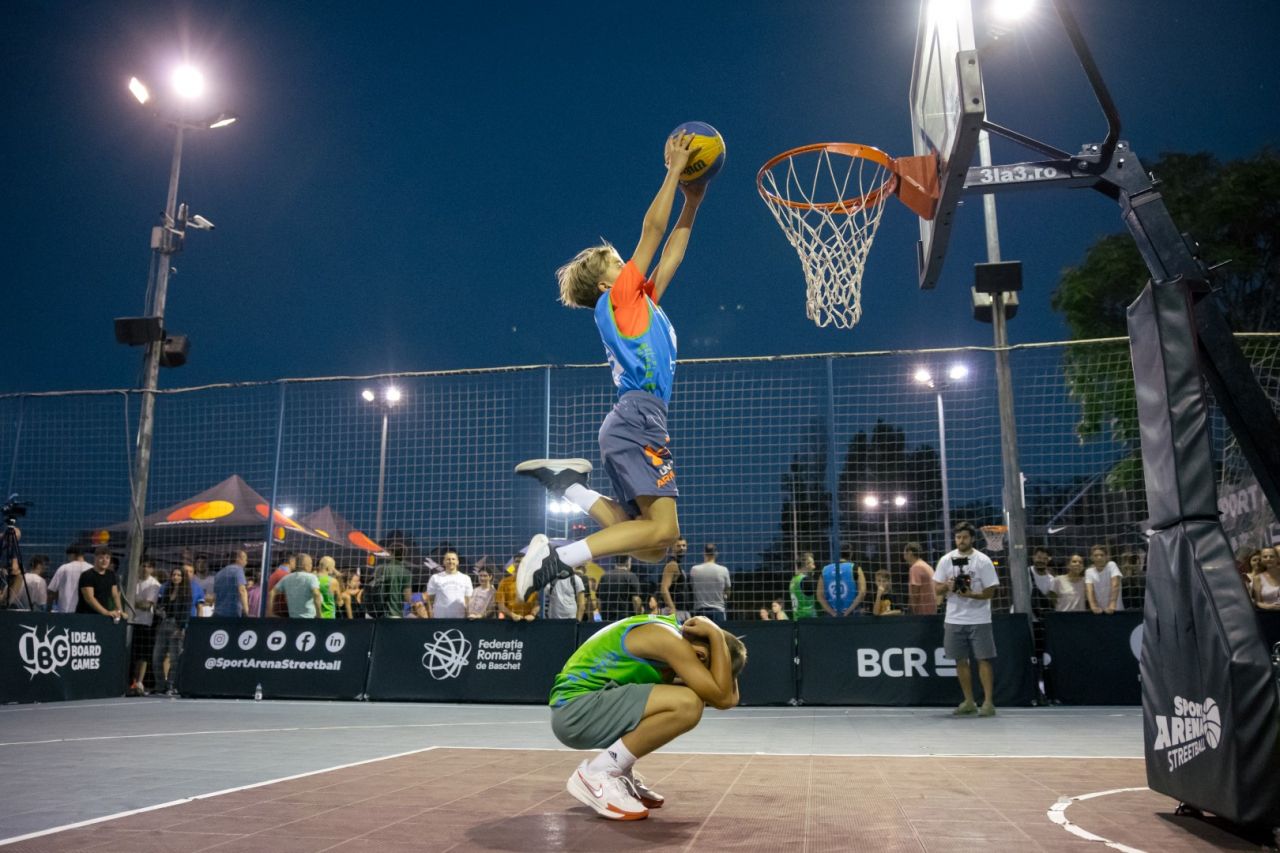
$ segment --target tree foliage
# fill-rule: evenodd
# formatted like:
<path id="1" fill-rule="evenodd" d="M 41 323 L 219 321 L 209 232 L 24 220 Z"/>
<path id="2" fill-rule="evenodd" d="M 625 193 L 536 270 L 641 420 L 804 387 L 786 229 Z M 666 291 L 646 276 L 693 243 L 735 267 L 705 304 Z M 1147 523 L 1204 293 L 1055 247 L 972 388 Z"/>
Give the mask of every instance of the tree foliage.
<path id="1" fill-rule="evenodd" d="M 1222 163 L 1208 153 L 1167 153 L 1150 167 L 1174 222 L 1200 245 L 1200 255 L 1210 265 L 1228 262 L 1213 273 L 1214 294 L 1233 329 L 1240 331 L 1280 331 L 1280 246 L 1280 153 L 1268 147 L 1253 157 Z M 1125 233 L 1103 236 L 1088 249 L 1081 263 L 1064 271 L 1050 304 L 1064 317 L 1074 340 L 1127 335 L 1126 310 L 1150 277 L 1131 237 Z M 1107 436 L 1134 451 L 1119 461 L 1107 477 L 1110 488 L 1127 490 L 1141 485 L 1136 404 L 1127 344 L 1071 348 L 1065 358 L 1065 376 L 1072 394 L 1082 407 L 1076 433 L 1084 440 Z"/>

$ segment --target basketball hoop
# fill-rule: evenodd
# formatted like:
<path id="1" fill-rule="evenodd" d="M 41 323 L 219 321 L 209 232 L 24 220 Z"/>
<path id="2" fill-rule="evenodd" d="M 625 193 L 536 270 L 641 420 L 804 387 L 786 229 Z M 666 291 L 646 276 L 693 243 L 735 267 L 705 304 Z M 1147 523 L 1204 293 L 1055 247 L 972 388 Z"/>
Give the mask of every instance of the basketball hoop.
<path id="1" fill-rule="evenodd" d="M 893 158 L 878 149 L 854 143 L 818 143 L 790 149 L 764 163 L 757 176 L 758 191 L 801 260 L 806 281 L 806 315 L 818 325 L 851 328 L 861 317 L 860 292 L 866 261 L 888 197 L 893 194 L 920 216 L 932 218 L 937 206 L 937 160 L 932 156 Z"/>
<path id="2" fill-rule="evenodd" d="M 1004 542 L 1008 529 L 1006 525 L 985 525 L 980 528 L 984 536 L 987 548 L 991 550 L 999 551 L 1004 549 Z"/>

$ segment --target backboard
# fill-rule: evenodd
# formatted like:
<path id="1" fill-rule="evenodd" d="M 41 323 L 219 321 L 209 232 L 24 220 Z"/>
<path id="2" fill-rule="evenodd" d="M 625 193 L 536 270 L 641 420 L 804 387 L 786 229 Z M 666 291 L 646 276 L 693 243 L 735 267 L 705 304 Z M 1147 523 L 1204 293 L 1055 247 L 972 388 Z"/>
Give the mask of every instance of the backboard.
<path id="1" fill-rule="evenodd" d="M 939 199 L 934 219 L 920 218 L 920 241 L 918 245 L 919 283 L 923 289 L 932 289 L 940 276 L 954 216 L 962 192 L 967 169 L 972 164 L 985 111 L 981 72 L 976 51 L 970 0 L 922 0 L 909 99 L 915 155 L 932 155 L 938 158 Z"/>

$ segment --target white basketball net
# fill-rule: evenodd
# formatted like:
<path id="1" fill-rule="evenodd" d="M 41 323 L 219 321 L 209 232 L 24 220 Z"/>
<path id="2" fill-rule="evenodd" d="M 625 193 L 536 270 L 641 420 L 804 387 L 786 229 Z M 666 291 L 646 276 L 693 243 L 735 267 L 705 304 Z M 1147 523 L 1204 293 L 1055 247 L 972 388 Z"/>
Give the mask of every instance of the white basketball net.
<path id="1" fill-rule="evenodd" d="M 802 262 L 806 283 L 806 315 L 820 327 L 852 328 L 861 318 L 860 290 L 867 257 L 890 192 L 880 191 L 894 177 L 889 168 L 879 162 L 822 148 L 785 157 L 759 176 L 759 192 Z"/>
<path id="2" fill-rule="evenodd" d="M 981 528 L 984 535 L 986 545 L 988 549 L 998 551 L 1003 550 L 1005 537 L 1007 532 L 1007 528 L 999 526 L 985 526 Z"/>

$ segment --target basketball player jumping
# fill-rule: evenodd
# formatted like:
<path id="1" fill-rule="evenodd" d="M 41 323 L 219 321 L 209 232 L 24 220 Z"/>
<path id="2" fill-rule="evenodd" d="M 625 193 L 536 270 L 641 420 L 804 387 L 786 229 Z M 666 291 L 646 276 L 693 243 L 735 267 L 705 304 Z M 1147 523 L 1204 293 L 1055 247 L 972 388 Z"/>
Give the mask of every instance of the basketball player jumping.
<path id="1" fill-rule="evenodd" d="M 664 148 L 666 175 L 645 216 L 638 245 L 626 263 L 608 242 L 583 250 L 557 272 L 561 302 L 570 307 L 592 308 L 620 397 L 598 432 L 601 454 L 615 497 L 611 499 L 587 487 L 591 463 L 584 459 L 535 459 L 518 464 L 515 472 L 534 477 L 557 497 L 562 496 L 590 514 L 604 529 L 553 550 L 544 534 L 534 535 L 516 572 L 517 595 L 523 598 L 595 558 L 628 553 L 645 562 L 659 562 L 679 536 L 675 472 L 666 422 L 676 360 L 676 334 L 659 303 L 684 257 L 695 218 L 705 192 L 706 183 L 680 184 L 680 175 L 690 158 L 693 135 L 682 133 L 669 137 Z M 686 198 L 651 278 L 646 275 L 667 230 L 677 186 Z"/>

